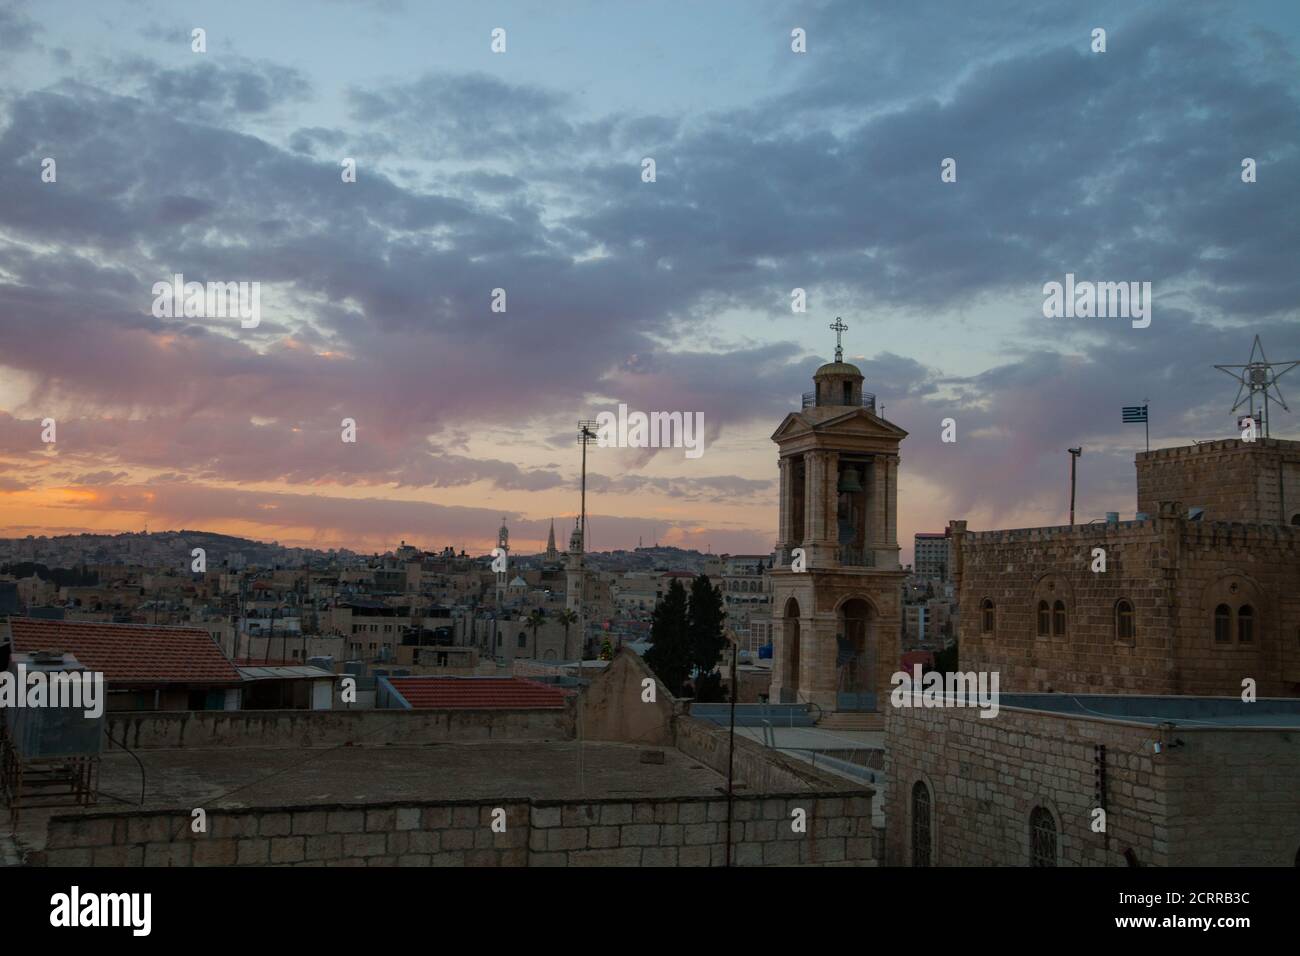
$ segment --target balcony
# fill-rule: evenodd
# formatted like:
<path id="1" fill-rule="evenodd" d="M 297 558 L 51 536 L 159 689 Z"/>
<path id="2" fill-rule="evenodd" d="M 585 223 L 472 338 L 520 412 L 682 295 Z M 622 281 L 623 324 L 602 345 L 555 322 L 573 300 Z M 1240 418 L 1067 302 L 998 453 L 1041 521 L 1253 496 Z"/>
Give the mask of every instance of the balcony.
<path id="1" fill-rule="evenodd" d="M 874 414 L 876 413 L 876 397 L 874 393 L 862 392 L 862 398 L 861 405 Z M 816 392 L 804 392 L 802 395 L 802 408 L 817 407 Z M 837 406 L 845 404 L 840 402 L 827 403 L 827 404 Z"/>
<path id="2" fill-rule="evenodd" d="M 875 567 L 875 556 L 874 551 L 842 546 L 838 549 L 838 559 L 841 567 Z"/>
<path id="3" fill-rule="evenodd" d="M 874 551 L 842 546 L 837 551 L 838 563 L 840 567 L 867 567 L 874 568 L 876 564 Z M 792 549 L 776 549 L 776 570 L 789 570 L 792 559 Z"/>

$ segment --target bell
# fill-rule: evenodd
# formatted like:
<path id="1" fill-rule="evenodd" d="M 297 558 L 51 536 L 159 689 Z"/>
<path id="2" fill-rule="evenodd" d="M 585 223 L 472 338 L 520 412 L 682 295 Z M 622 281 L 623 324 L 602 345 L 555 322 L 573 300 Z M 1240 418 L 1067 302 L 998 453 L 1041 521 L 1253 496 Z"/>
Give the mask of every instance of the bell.
<path id="1" fill-rule="evenodd" d="M 837 488 L 837 493 L 854 493 L 863 491 L 857 470 L 853 468 L 847 468 L 841 471 Z"/>

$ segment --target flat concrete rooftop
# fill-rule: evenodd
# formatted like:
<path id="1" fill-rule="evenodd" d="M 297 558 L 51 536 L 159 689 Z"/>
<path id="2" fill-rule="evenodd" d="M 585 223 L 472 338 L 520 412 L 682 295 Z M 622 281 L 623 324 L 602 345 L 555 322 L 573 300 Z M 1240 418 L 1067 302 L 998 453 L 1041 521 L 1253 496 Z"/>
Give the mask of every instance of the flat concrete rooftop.
<path id="1" fill-rule="evenodd" d="M 249 748 L 153 750 L 136 752 L 145 767 L 145 796 L 141 805 L 141 767 L 126 752 L 110 751 L 102 754 L 98 805 L 86 809 L 92 813 L 156 809 L 276 808 L 299 805 L 507 799 L 561 800 L 565 799 L 716 796 L 726 778 L 673 748 L 589 741 L 582 745 L 582 776 L 578 771 L 578 751 L 576 742 L 478 741 L 417 746 L 356 746 L 317 748 Z M 23 809 L 19 830 L 23 842 L 35 850 L 44 845 L 46 821 L 51 814 L 77 814 L 78 807 L 38 808 Z M 649 749 L 663 751 L 664 763 L 641 763 L 641 753 Z"/>
<path id="2" fill-rule="evenodd" d="M 426 746 L 341 747 L 313 749 L 275 748 L 140 751 L 147 775 L 145 807 L 274 807 L 299 804 L 509 798 L 557 799 L 711 795 L 726 782 L 720 775 L 674 749 L 601 742 L 582 744 L 582 777 L 578 772 L 578 745 L 574 742 L 494 742 L 449 743 Z M 100 791 L 137 805 L 140 797 L 141 771 L 129 754 L 106 751 L 101 764 Z M 663 750 L 664 764 L 640 763 L 641 754 L 648 749 Z M 103 797 L 97 810 L 129 807 Z"/>
<path id="3" fill-rule="evenodd" d="M 1139 695 L 1098 695 L 1051 693 L 1032 694 L 1004 693 L 999 696 L 1000 707 L 1045 711 L 1073 717 L 1097 718 L 1149 724 L 1173 723 L 1182 728 L 1207 727 L 1271 727 L 1300 728 L 1300 699 L 1288 698 L 1259 699 L 1251 704 L 1235 698 Z"/>

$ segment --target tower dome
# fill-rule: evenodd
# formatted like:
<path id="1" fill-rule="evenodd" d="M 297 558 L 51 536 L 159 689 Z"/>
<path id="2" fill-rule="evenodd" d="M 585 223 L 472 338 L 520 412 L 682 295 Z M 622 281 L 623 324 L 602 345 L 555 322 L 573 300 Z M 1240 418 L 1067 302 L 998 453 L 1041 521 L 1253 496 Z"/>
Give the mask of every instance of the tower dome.
<path id="1" fill-rule="evenodd" d="M 815 405 L 820 406 L 859 406 L 863 404 L 862 385 L 865 377 L 855 365 L 839 361 L 822 365 L 813 376 L 815 387 Z"/>
<path id="2" fill-rule="evenodd" d="M 818 407 L 831 406 L 863 406 L 862 385 L 864 378 L 860 370 L 852 364 L 844 362 L 841 335 L 848 327 L 839 316 L 830 327 L 837 335 L 835 360 L 820 367 L 814 375 L 815 390 L 811 396 L 804 395 L 804 407 L 812 404 Z M 872 400 L 868 405 L 875 405 Z"/>

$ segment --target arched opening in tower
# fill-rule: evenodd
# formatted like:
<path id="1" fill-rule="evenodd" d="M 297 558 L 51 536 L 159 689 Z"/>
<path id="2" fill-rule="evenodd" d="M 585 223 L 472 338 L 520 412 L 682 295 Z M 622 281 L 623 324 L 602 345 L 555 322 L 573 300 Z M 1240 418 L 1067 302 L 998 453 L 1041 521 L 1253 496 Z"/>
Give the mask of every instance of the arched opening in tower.
<path id="1" fill-rule="evenodd" d="M 867 601 L 854 598 L 843 603 L 838 611 L 837 656 L 837 710 L 875 710 L 875 659 L 876 655 L 875 626 L 873 608 Z"/>

